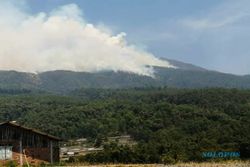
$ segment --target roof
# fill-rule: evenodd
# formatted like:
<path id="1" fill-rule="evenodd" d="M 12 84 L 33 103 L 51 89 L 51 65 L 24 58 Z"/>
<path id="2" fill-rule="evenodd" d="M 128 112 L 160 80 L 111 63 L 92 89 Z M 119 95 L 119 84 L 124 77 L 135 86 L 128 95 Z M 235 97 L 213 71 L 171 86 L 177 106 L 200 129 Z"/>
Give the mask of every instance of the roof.
<path id="1" fill-rule="evenodd" d="M 62 139 L 55 136 L 51 135 L 48 134 L 35 129 L 30 128 L 23 126 L 20 125 L 9 121 L 5 122 L 0 123 L 0 126 L 5 125 L 9 125 L 11 126 L 20 128 L 25 130 L 30 131 L 34 133 L 38 134 L 51 139 L 59 141 L 62 141 Z"/>

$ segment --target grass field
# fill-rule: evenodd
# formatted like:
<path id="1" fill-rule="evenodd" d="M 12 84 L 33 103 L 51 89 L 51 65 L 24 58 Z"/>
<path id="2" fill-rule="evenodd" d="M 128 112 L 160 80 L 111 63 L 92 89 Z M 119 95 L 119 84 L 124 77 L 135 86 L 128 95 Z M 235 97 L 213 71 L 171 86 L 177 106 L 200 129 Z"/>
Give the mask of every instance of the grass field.
<path id="1" fill-rule="evenodd" d="M 91 165 L 75 164 L 67 165 L 70 166 L 74 166 L 91 167 L 250 167 L 250 161 L 229 161 L 225 162 L 218 162 L 194 163 L 180 163 L 173 165 L 154 164 L 126 164 L 128 165 L 120 164 L 100 165 Z"/>

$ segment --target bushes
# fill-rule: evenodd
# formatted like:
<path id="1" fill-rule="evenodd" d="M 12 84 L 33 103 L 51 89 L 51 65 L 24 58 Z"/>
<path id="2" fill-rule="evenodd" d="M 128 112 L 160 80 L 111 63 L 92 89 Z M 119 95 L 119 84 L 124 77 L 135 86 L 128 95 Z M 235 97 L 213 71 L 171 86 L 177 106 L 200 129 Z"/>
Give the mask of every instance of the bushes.
<path id="1" fill-rule="evenodd" d="M 94 153 L 90 154 L 88 154 L 85 156 L 79 158 L 79 161 L 84 161 L 92 163 L 129 163 L 133 163 L 137 162 L 137 157 L 133 149 L 126 145 L 124 146 L 120 146 L 116 143 L 112 143 L 110 144 L 104 145 L 104 150 L 101 152 Z"/>
<path id="2" fill-rule="evenodd" d="M 138 163 L 142 164 L 142 163 L 146 164 L 157 163 L 174 164 L 180 161 L 187 161 L 187 159 L 188 155 L 184 153 L 180 150 L 176 149 L 176 147 L 170 148 L 168 147 L 164 148 L 164 143 L 158 143 L 155 141 L 153 141 L 149 143 L 142 142 L 138 144 L 133 146 L 123 145 L 119 145 L 115 143 L 108 144 L 104 146 L 104 150 L 100 152 L 88 154 L 84 156 L 79 157 L 77 161 L 78 162 L 99 163 L 126 163 L 124 164 L 133 163 Z"/>
<path id="3" fill-rule="evenodd" d="M 16 161 L 9 160 L 11 161 L 7 161 L 5 165 L 5 166 L 10 167 L 17 167 L 18 166 Z"/>

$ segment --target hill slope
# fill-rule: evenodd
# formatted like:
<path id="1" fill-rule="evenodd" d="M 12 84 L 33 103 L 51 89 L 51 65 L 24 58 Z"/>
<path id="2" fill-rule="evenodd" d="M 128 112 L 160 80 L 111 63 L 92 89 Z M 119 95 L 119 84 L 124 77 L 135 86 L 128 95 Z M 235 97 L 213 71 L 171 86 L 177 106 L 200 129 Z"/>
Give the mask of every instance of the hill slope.
<path id="1" fill-rule="evenodd" d="M 178 69 L 158 67 L 154 67 L 155 71 L 155 78 L 134 74 L 135 73 L 105 71 L 93 73 L 83 72 L 61 71 L 51 71 L 37 74 L 16 72 L 14 71 L 0 71 L 0 89 L 33 89 L 61 93 L 69 92 L 76 89 L 85 88 L 121 88 L 144 87 L 162 87 L 193 88 L 213 87 L 236 88 L 250 88 L 250 78 L 248 75 L 244 76 L 240 76 L 212 71 L 207 70 L 203 68 L 173 60 L 167 60 L 172 64 L 179 68 Z"/>

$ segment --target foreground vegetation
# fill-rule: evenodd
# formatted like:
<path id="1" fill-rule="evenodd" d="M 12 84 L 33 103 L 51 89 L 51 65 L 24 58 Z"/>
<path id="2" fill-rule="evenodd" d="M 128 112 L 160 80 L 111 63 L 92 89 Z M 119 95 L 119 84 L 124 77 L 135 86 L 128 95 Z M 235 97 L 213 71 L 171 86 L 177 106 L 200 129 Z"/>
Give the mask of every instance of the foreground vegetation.
<path id="1" fill-rule="evenodd" d="M 150 89 L 105 90 L 99 89 L 85 89 L 75 91 L 68 95 L 62 96 L 43 94 L 33 94 L 18 92 L 18 95 L 12 95 L 5 94 L 0 97 L 0 121 L 13 120 L 30 127 L 33 127 L 65 139 L 78 138 L 86 137 L 94 142 L 97 147 L 103 146 L 104 150 L 101 152 L 90 154 L 80 157 L 73 161 L 95 163 L 171 163 L 194 161 L 208 161 L 212 158 L 203 157 L 203 152 L 210 151 L 217 151 L 240 152 L 240 157 L 232 157 L 218 158 L 214 160 L 235 159 L 249 159 L 250 153 L 250 91 L 246 90 L 226 89 L 213 89 L 181 90 L 162 88 L 157 89 L 154 88 Z M 108 136 L 129 135 L 139 144 L 133 146 L 127 145 L 120 145 L 116 143 L 102 144 Z"/>
<path id="2" fill-rule="evenodd" d="M 184 163 L 172 164 L 151 164 L 108 164 L 92 165 L 77 163 L 72 164 L 68 164 L 65 166 L 74 166 L 91 167 L 248 167 L 250 166 L 250 162 L 248 161 L 226 161 L 224 162 L 203 162 L 199 163 L 195 162 Z"/>

